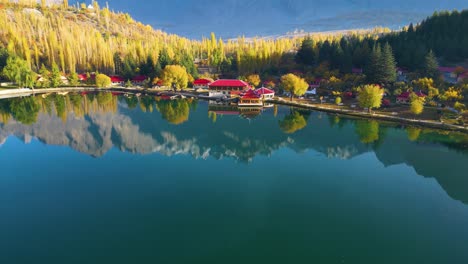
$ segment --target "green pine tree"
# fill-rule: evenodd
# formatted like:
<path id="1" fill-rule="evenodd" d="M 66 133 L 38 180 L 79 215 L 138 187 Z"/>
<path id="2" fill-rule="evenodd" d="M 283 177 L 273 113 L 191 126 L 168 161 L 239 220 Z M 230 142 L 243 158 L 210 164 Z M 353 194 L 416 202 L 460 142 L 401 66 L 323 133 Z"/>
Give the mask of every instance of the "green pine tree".
<path id="1" fill-rule="evenodd" d="M 396 81 L 397 77 L 397 70 L 396 63 L 391 46 L 387 43 L 386 43 L 382 51 L 381 62 L 380 62 L 382 69 L 381 67 L 382 75 L 380 81 L 382 83 L 393 83 Z"/>
<path id="2" fill-rule="evenodd" d="M 439 79 L 440 75 L 439 67 L 436 56 L 435 55 L 431 49 L 427 55 L 426 54 L 424 68 L 425 73 L 424 76 L 431 78 L 434 80 L 435 80 Z"/>
<path id="3" fill-rule="evenodd" d="M 49 80 L 50 84 L 50 87 L 57 87 L 61 85 L 62 84 L 61 77 L 61 73 L 57 64 L 53 62 Z"/>

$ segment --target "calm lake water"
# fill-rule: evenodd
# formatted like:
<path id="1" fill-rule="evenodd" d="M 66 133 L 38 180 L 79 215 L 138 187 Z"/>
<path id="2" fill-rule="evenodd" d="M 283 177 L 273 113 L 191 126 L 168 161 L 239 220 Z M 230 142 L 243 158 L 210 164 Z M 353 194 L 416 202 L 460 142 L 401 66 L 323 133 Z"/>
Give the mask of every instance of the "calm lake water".
<path id="1" fill-rule="evenodd" d="M 259 111 L 252 109 L 239 110 L 232 107 L 187 100 L 169 101 L 153 97 L 127 97 L 103 94 L 75 94 L 0 100 L 0 158 L 1 162 L 0 195 L 0 263 L 364 263 L 468 263 L 468 136 L 359 120 L 285 107 L 272 107 Z"/>

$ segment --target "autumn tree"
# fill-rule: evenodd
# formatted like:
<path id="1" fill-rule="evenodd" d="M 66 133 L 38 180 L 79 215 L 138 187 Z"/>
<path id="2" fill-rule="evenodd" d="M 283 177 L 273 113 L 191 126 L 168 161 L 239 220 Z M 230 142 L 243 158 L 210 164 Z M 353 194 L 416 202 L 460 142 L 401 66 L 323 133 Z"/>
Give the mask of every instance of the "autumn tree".
<path id="1" fill-rule="evenodd" d="M 425 92 L 428 96 L 429 98 L 433 98 L 438 96 L 439 94 L 439 89 L 435 87 L 434 82 L 432 78 L 421 78 L 413 81 L 414 88 L 415 88 L 418 90 Z"/>
<path id="2" fill-rule="evenodd" d="M 255 87 L 259 87 L 258 86 L 261 82 L 260 76 L 257 74 L 251 74 L 246 77 L 247 82 L 253 86 Z"/>
<path id="3" fill-rule="evenodd" d="M 97 74 L 95 78 L 95 85 L 99 88 L 105 88 L 111 86 L 112 82 L 111 83 L 111 78 L 104 74 Z"/>
<path id="4" fill-rule="evenodd" d="M 293 95 L 300 96 L 302 96 L 307 90 L 309 86 L 305 80 L 295 75 L 290 73 L 290 74 L 283 75 L 281 78 L 281 84 L 284 90 L 290 93 L 290 98 L 292 102 Z"/>
<path id="5" fill-rule="evenodd" d="M 382 102 L 383 94 L 383 90 L 377 85 L 365 85 L 357 88 L 358 94 L 358 101 L 360 106 L 364 108 L 368 108 L 368 112 L 371 113 L 372 109 L 375 108 L 380 108 Z"/>
<path id="6" fill-rule="evenodd" d="M 167 65 L 164 69 L 161 77 L 163 80 L 165 86 L 174 87 L 172 88 L 179 89 L 183 89 L 187 88 L 188 84 L 188 80 L 189 78 L 186 70 L 183 66 L 175 65 Z"/>
<path id="7" fill-rule="evenodd" d="M 36 75 L 29 67 L 26 61 L 17 57 L 8 57 L 6 65 L 3 69 L 2 74 L 9 80 L 14 82 L 21 87 L 34 87 Z"/>
<path id="8" fill-rule="evenodd" d="M 424 104 L 425 100 L 424 97 L 421 97 L 413 93 L 410 98 L 410 109 L 412 113 L 416 115 L 420 115 L 423 112 L 424 108 Z"/>

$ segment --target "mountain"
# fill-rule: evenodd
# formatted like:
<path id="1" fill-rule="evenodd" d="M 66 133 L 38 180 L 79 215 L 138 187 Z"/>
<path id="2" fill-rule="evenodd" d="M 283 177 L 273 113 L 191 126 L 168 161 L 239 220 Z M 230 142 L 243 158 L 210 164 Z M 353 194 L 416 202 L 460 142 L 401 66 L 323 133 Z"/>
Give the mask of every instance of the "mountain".
<path id="1" fill-rule="evenodd" d="M 368 28 L 378 26 L 397 28 L 420 21 L 437 10 L 450 10 L 468 8 L 467 0 L 452 0 L 448 1 L 432 0 L 395 0 L 391 1 L 365 0 L 221 0 L 217 1 L 207 0 L 172 0 L 148 1 L 141 4 L 129 5 L 127 0 L 108 0 L 111 9 L 128 12 L 138 19 L 169 32 L 192 38 L 198 38 L 209 35 L 211 31 L 224 38 L 233 38 L 241 35 L 250 36 L 259 36 L 283 34 L 299 29 L 308 32 L 337 30 L 357 28 Z"/>

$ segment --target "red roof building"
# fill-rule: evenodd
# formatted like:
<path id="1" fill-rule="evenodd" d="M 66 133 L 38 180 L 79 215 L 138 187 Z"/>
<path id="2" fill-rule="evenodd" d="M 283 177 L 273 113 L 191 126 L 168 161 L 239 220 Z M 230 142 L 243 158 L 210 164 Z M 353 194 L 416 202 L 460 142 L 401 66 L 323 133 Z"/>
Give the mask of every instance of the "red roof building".
<path id="1" fill-rule="evenodd" d="M 255 90 L 256 93 L 261 96 L 264 100 L 269 99 L 273 99 L 275 92 L 274 91 L 264 87 L 258 88 L 260 89 Z"/>
<path id="2" fill-rule="evenodd" d="M 238 104 L 240 106 L 263 106 L 262 97 L 262 96 L 255 91 L 253 90 L 249 90 L 242 94 Z"/>
<path id="3" fill-rule="evenodd" d="M 363 69 L 361 68 L 352 68 L 352 73 L 355 74 L 362 74 L 363 73 Z"/>
<path id="4" fill-rule="evenodd" d="M 214 81 L 212 81 L 208 79 L 205 79 L 201 78 L 203 79 L 198 79 L 194 81 L 194 85 L 208 85 L 212 83 Z"/>
<path id="5" fill-rule="evenodd" d="M 142 75 L 138 75 L 140 76 L 136 76 L 132 78 L 132 82 L 135 84 L 141 84 L 147 80 L 148 78 L 149 77 Z"/>
<path id="6" fill-rule="evenodd" d="M 404 103 L 409 103 L 410 98 L 412 93 L 407 91 L 408 92 L 402 92 L 397 98 L 397 103 L 403 104 Z M 420 97 L 425 98 L 426 96 L 423 92 L 419 91 L 414 93 Z"/>
<path id="7" fill-rule="evenodd" d="M 323 78 L 317 78 L 309 84 L 309 88 L 319 88 L 321 84 L 321 83 L 323 80 Z"/>
<path id="8" fill-rule="evenodd" d="M 451 73 L 455 72 L 456 68 L 457 67 L 439 67 L 439 71 L 443 73 Z"/>
<path id="9" fill-rule="evenodd" d="M 250 85 L 244 81 L 240 80 L 232 79 L 219 79 L 221 80 L 217 80 L 209 85 L 210 89 L 223 88 L 241 88 L 250 87 Z"/>
<path id="10" fill-rule="evenodd" d="M 198 79 L 194 81 L 193 86 L 194 89 L 208 89 L 210 84 L 214 81 L 207 79 L 205 79 L 201 78 L 203 79 Z"/>
<path id="11" fill-rule="evenodd" d="M 78 74 L 78 77 L 79 81 L 86 81 L 87 79 L 87 75 L 85 74 Z"/>
<path id="12" fill-rule="evenodd" d="M 458 79 L 458 82 L 463 82 L 464 80 L 468 80 L 468 71 L 465 72 L 461 74 L 460 75 Z"/>
<path id="13" fill-rule="evenodd" d="M 221 79 L 209 84 L 209 96 L 212 97 L 220 97 L 224 96 L 228 97 L 237 96 L 241 94 L 243 92 L 249 89 L 250 89 L 250 85 L 247 83 L 241 80 L 229 79 Z"/>
<path id="14" fill-rule="evenodd" d="M 88 81 L 87 74 L 83 73 L 85 74 L 78 74 L 78 78 L 81 82 L 85 82 Z M 95 80 L 96 75 L 97 74 L 94 73 L 90 74 L 91 80 Z"/>
<path id="15" fill-rule="evenodd" d="M 122 77 L 118 76 L 110 76 L 111 81 L 112 85 L 124 85 L 125 81 L 126 80 Z"/>

